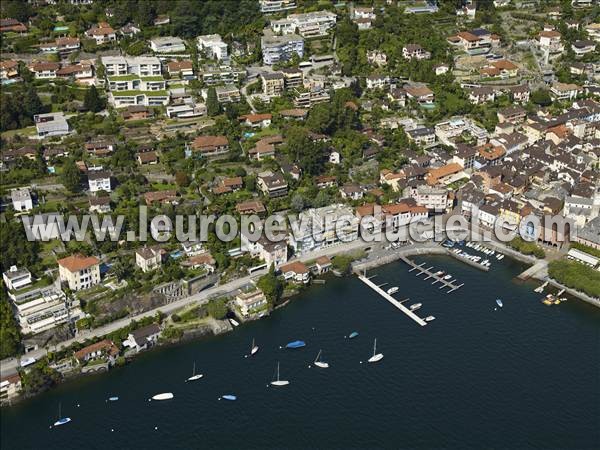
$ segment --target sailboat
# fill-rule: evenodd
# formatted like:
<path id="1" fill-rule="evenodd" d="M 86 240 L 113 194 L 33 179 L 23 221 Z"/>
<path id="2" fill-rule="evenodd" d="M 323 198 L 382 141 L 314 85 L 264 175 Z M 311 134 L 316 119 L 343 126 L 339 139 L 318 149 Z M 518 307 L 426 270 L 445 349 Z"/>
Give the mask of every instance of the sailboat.
<path id="1" fill-rule="evenodd" d="M 195 361 L 193 365 L 193 370 L 192 374 L 193 375 L 188 378 L 187 378 L 186 382 L 189 381 L 195 381 L 203 377 L 203 374 L 196 374 L 195 371 Z"/>
<path id="2" fill-rule="evenodd" d="M 503 303 L 501 299 L 496 299 L 496 302 L 498 306 L 502 308 L 503 307 Z"/>
<path id="3" fill-rule="evenodd" d="M 259 348 L 256 344 L 255 346 L 255 341 L 253 338 L 251 349 L 250 355 L 252 355 L 256 354 L 259 349 Z"/>
<path id="4" fill-rule="evenodd" d="M 379 361 L 384 358 L 382 357 L 385 356 L 381 353 L 376 353 L 376 337 L 374 341 L 373 356 L 367 360 L 370 363 L 374 363 Z"/>
<path id="5" fill-rule="evenodd" d="M 318 354 L 314 362 L 315 366 L 322 368 L 329 368 L 329 364 L 325 362 L 320 361 L 320 357 L 322 352 L 322 350 L 319 350 Z"/>
<path id="6" fill-rule="evenodd" d="M 277 368 L 277 376 L 276 380 L 272 381 L 270 384 L 274 386 L 284 386 L 289 384 L 289 381 L 285 380 L 280 380 L 280 364 L 278 361 Z"/>
<path id="7" fill-rule="evenodd" d="M 61 403 L 59 403 L 58 416 L 58 420 L 54 422 L 53 426 L 60 426 L 68 423 L 71 422 L 71 418 L 69 417 L 61 417 Z"/>
<path id="8" fill-rule="evenodd" d="M 172 393 L 168 392 L 166 393 L 162 393 L 154 395 L 150 400 L 160 401 L 169 400 L 174 398 L 174 396 Z"/>
<path id="9" fill-rule="evenodd" d="M 359 334 L 358 332 L 354 331 L 352 332 L 351 332 L 349 336 L 348 335 L 349 339 L 353 339 L 357 337 Z"/>

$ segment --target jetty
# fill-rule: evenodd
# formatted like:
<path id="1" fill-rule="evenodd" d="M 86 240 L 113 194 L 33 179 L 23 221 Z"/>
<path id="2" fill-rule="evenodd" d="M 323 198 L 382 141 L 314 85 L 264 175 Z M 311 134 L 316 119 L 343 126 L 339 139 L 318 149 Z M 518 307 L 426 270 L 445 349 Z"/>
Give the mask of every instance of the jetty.
<path id="1" fill-rule="evenodd" d="M 417 323 L 422 326 L 427 325 L 427 322 L 419 317 L 408 308 L 403 305 L 403 303 L 407 299 L 400 301 L 397 300 L 370 280 L 366 275 L 358 275 L 359 279 L 393 305 Z"/>
<path id="2" fill-rule="evenodd" d="M 408 271 L 410 272 L 416 271 L 417 272 L 416 276 L 418 277 L 424 274 L 426 275 L 425 280 L 433 279 L 432 285 L 439 283 L 441 284 L 439 289 L 447 288 L 449 290 L 445 293 L 450 293 L 462 287 L 465 283 L 457 284 L 457 279 L 451 280 L 444 280 L 444 275 L 433 271 L 432 272 L 433 266 L 426 269 L 425 264 L 426 263 L 418 264 L 404 256 L 403 255 L 400 259 L 412 268 Z"/>

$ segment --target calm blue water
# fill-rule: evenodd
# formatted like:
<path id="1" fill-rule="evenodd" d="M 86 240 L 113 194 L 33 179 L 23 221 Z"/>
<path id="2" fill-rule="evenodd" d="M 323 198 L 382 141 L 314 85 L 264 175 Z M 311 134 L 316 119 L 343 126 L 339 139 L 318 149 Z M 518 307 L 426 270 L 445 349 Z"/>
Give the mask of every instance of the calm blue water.
<path id="1" fill-rule="evenodd" d="M 377 280 L 401 287 L 396 297 L 423 303 L 421 316 L 434 315 L 437 320 L 422 328 L 354 278 L 330 279 L 326 285 L 312 287 L 267 319 L 240 327 L 230 334 L 147 353 L 125 367 L 106 374 L 75 380 L 28 402 L 1 412 L 1 449 L 103 449 L 280 448 L 543 449 L 597 449 L 600 441 L 600 311 L 576 299 L 551 308 L 543 305 L 531 285 L 512 280 L 522 267 L 505 259 L 486 274 L 443 256 L 420 260 L 450 272 L 466 286 L 450 295 L 411 274 L 401 262 L 376 270 Z M 56 418 L 58 401 L 73 423 L 56 429 L 47 428 Z M 281 377 L 292 383 L 283 388 L 266 387 L 273 376 L 277 361 L 281 361 Z M 376 365 L 359 364 L 371 355 L 374 337 L 385 359 Z M 148 397 L 167 390 L 175 394 L 174 401 L 147 403 Z M 330 369 L 307 368 L 321 348 Z M 308 346 L 300 350 L 279 350 L 279 346 L 296 339 L 304 339 Z M 195 383 L 185 383 L 194 362 L 205 378 Z M 255 358 L 244 359 L 253 337 L 261 348 Z M 237 403 L 216 400 L 226 392 L 238 395 Z M 343 338 L 354 329 L 361 335 L 352 341 Z M 504 308 L 495 311 L 497 297 L 503 298 Z M 120 402 L 104 402 L 110 395 L 119 395 Z"/>

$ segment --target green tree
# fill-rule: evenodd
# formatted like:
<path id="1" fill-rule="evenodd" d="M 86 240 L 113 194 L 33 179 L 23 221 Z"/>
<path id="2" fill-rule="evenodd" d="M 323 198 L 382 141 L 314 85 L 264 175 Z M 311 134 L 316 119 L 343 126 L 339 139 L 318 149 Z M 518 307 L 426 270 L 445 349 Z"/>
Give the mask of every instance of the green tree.
<path id="1" fill-rule="evenodd" d="M 531 93 L 531 101 L 536 104 L 540 106 L 544 107 L 548 106 L 552 104 L 552 100 L 548 91 L 549 90 L 543 89 L 539 89 Z"/>
<path id="2" fill-rule="evenodd" d="M 17 323 L 13 315 L 12 310 L 5 292 L 1 289 L 0 294 L 0 359 L 2 359 L 14 356 L 20 351 L 20 335 Z"/>
<path id="3" fill-rule="evenodd" d="M 94 84 L 85 92 L 84 103 L 84 108 L 92 112 L 96 113 L 100 111 L 104 108 L 104 101 L 100 96 Z"/>
<path id="4" fill-rule="evenodd" d="M 45 110 L 45 108 L 39 97 L 35 88 L 33 85 L 28 85 L 23 94 L 22 103 L 24 112 L 27 116 L 32 117 L 37 114 L 43 113 Z"/>
<path id="5" fill-rule="evenodd" d="M 179 187 L 187 187 L 190 185 L 190 181 L 189 177 L 186 172 L 182 171 L 177 171 L 175 175 L 175 179 L 176 183 Z"/>
<path id="6" fill-rule="evenodd" d="M 228 310 L 226 305 L 226 301 L 223 299 L 213 299 L 206 306 L 208 314 L 212 317 L 218 320 L 222 320 L 226 317 Z"/>
<path id="7" fill-rule="evenodd" d="M 216 91 L 214 87 L 210 87 L 207 92 L 207 101 L 206 99 L 207 114 L 212 117 L 220 114 L 220 106 L 218 102 Z"/>
<path id="8" fill-rule="evenodd" d="M 72 192 L 78 192 L 81 187 L 81 173 L 74 160 L 70 160 L 65 163 L 62 171 L 61 178 L 62 182 L 67 189 Z"/>
<path id="9" fill-rule="evenodd" d="M 271 265 L 268 273 L 259 278 L 257 283 L 257 287 L 264 293 L 267 299 L 270 303 L 272 305 L 277 303 L 281 297 L 283 293 L 284 286 L 282 281 L 275 275 L 274 265 Z"/>

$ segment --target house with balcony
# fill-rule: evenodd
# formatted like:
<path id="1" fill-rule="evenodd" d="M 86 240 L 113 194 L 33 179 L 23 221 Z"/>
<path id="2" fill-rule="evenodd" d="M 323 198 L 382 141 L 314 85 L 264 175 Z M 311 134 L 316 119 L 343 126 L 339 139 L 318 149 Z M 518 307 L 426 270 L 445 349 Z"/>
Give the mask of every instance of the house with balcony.
<path id="1" fill-rule="evenodd" d="M 243 317 L 247 317 L 266 308 L 268 304 L 265 294 L 260 289 L 257 288 L 245 291 L 241 291 L 235 296 L 234 302 Z"/>
<path id="2" fill-rule="evenodd" d="M 86 257 L 80 254 L 75 254 L 65 258 L 59 259 L 58 262 L 60 281 L 66 284 L 73 291 L 78 291 L 83 289 L 87 289 L 95 285 L 100 283 L 100 269 L 99 271 L 100 260 L 93 256 Z"/>
<path id="3" fill-rule="evenodd" d="M 267 65 L 272 65 L 282 61 L 287 61 L 296 53 L 301 59 L 304 55 L 304 41 L 301 36 L 294 34 L 279 36 L 271 34 L 267 34 L 261 37 L 261 47 L 263 58 L 263 63 Z"/>
<path id="4" fill-rule="evenodd" d="M 205 136 L 199 136 L 195 138 L 191 145 L 192 151 L 198 152 L 205 157 L 212 157 L 226 155 L 229 151 L 229 142 L 227 136 L 215 136 L 207 135 Z"/>

